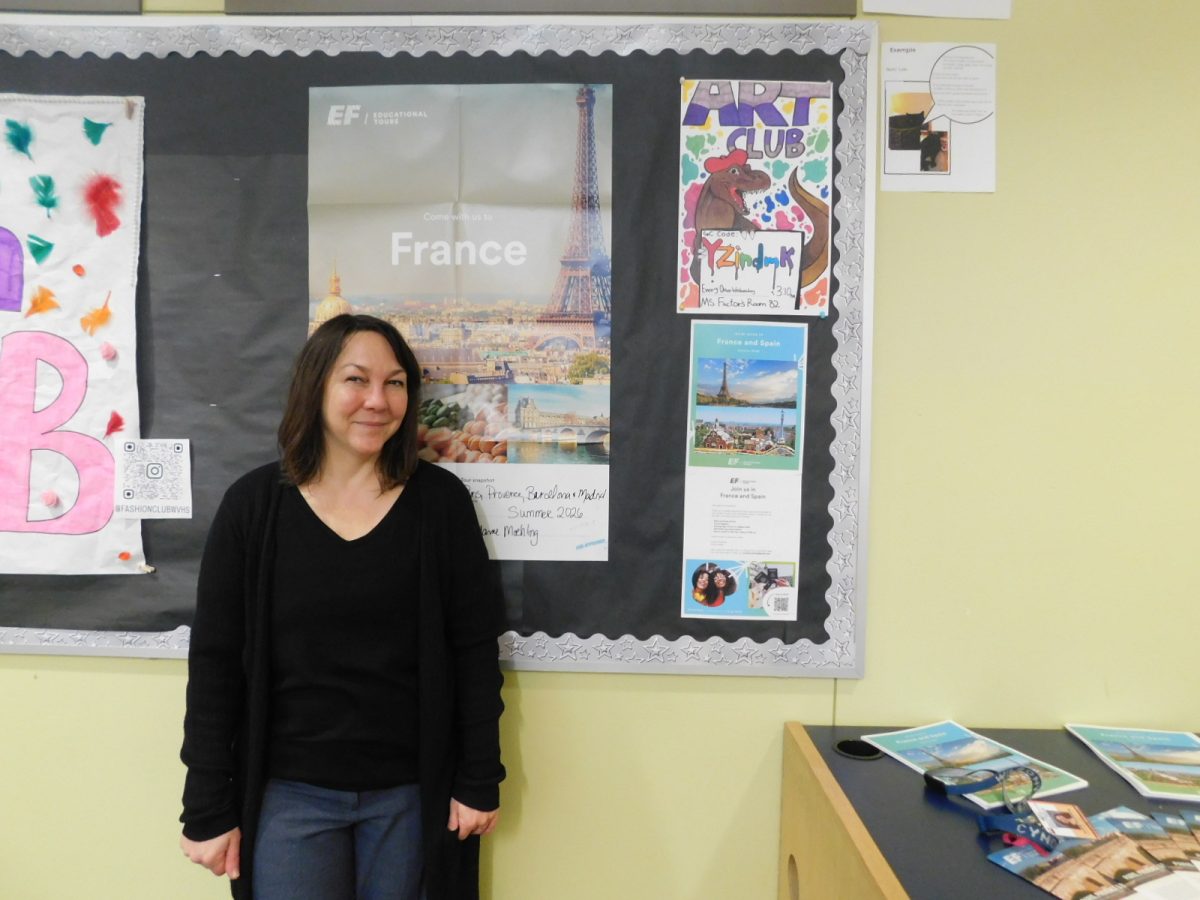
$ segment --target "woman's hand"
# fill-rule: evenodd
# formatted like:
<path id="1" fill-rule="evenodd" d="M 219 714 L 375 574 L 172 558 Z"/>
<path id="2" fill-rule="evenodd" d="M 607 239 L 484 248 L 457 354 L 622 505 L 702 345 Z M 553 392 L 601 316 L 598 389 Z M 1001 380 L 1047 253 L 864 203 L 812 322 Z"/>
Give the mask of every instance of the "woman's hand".
<path id="1" fill-rule="evenodd" d="M 495 829 L 499 815 L 499 809 L 485 812 L 473 809 L 451 798 L 449 809 L 448 831 L 457 832 L 459 841 L 465 840 L 472 835 L 483 835 L 491 833 Z"/>
<path id="2" fill-rule="evenodd" d="M 204 867 L 217 876 L 227 875 L 232 881 L 240 876 L 240 845 L 241 835 L 240 828 L 235 828 L 230 831 L 209 840 L 196 842 L 181 835 L 180 845 L 183 852 L 191 861 Z"/>

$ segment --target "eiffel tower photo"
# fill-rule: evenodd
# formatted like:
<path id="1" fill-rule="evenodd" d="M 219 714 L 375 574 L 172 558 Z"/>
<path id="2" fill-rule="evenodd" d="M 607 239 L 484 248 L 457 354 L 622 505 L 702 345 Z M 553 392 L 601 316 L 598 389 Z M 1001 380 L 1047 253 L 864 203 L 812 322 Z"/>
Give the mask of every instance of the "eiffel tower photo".
<path id="1" fill-rule="evenodd" d="M 313 322 L 352 304 L 355 311 L 384 315 L 406 335 L 429 383 L 564 384 L 581 379 L 598 384 L 607 381 L 611 346 L 611 268 L 605 233 L 609 214 L 611 86 L 577 84 L 465 85 L 458 88 L 470 116 L 461 122 L 446 111 L 441 127 L 452 134 L 461 129 L 458 166 L 441 165 L 436 184 L 414 186 L 406 176 L 397 175 L 397 190 L 410 191 L 414 202 L 401 203 L 392 212 L 393 256 L 391 264 L 363 251 L 377 233 L 364 224 L 350 235 L 336 212 L 325 212 L 312 247 L 335 266 L 341 284 L 317 285 L 310 301 Z M 388 91 L 398 109 L 425 103 L 422 86 L 395 86 Z M 326 169 L 342 166 L 335 154 L 327 154 Z M 520 246 L 520 260 L 508 259 L 509 248 Z M 502 129 L 488 124 L 498 117 L 505 121 Z M 526 182 L 534 186 L 536 196 L 529 197 Z M 381 142 L 378 153 L 392 152 Z M 511 171 L 511 184 L 501 177 Z"/>
<path id="2" fill-rule="evenodd" d="M 717 395 L 717 399 L 718 403 L 729 403 L 733 398 L 728 386 L 728 360 L 722 362 L 722 381 L 721 386 Z"/>
<path id="3" fill-rule="evenodd" d="M 592 88 L 583 85 L 577 93 L 578 120 L 571 223 L 557 278 L 549 302 L 537 319 L 538 348 L 589 349 L 607 348 L 611 316 L 611 263 L 605 246 L 600 210 L 593 111 L 596 97 Z"/>

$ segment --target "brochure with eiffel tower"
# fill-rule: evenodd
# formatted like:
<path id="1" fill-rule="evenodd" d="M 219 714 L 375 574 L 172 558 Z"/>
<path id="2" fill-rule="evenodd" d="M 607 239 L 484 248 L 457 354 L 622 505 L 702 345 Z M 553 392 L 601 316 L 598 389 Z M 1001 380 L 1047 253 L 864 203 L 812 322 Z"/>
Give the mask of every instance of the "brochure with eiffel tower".
<path id="1" fill-rule="evenodd" d="M 684 562 L 681 614 L 684 618 L 710 618 L 795 621 L 798 613 L 800 517 L 794 512 L 801 507 L 805 384 L 807 372 L 808 324 L 734 320 L 708 321 L 692 321 L 690 413 L 685 483 Z"/>
<path id="2" fill-rule="evenodd" d="M 379 316 L 395 323 L 412 347 L 424 372 L 419 427 L 420 456 L 454 470 L 474 495 L 485 540 L 497 559 L 604 560 L 608 552 L 612 278 L 607 235 L 611 234 L 612 86 L 572 84 L 493 84 L 485 85 L 392 85 L 312 88 L 309 117 L 309 330 L 332 316 L 351 311 Z"/>

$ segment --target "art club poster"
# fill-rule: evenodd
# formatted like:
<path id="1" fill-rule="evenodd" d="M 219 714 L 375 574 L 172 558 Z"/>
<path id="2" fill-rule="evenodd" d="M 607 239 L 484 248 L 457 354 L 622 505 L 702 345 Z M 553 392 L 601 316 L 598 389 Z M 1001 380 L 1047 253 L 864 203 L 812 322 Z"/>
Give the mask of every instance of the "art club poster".
<path id="1" fill-rule="evenodd" d="M 0 572 L 19 574 L 135 574 L 146 570 L 139 520 L 114 517 L 117 448 L 122 441 L 139 437 L 135 310 L 142 194 L 143 100 L 135 97 L 79 97 L 0 94 L 0 426 Z"/>
<path id="2" fill-rule="evenodd" d="M 393 85 L 309 89 L 309 315 L 311 327 L 342 311 L 375 314 L 395 323 L 414 349 L 423 373 L 420 425 L 421 456 L 454 470 L 472 492 L 488 549 L 498 559 L 607 560 L 611 368 L 611 86 L 575 84 Z"/>
<path id="3" fill-rule="evenodd" d="M 829 82 L 694 79 L 681 80 L 678 307 L 679 312 L 745 315 L 826 316 L 829 310 L 833 159 L 833 85 Z"/>

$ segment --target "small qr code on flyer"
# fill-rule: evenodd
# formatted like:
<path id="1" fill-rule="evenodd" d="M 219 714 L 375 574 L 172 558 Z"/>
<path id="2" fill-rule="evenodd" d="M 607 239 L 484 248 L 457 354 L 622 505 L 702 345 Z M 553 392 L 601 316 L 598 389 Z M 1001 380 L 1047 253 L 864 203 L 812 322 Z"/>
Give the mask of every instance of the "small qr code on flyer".
<path id="1" fill-rule="evenodd" d="M 183 439 L 124 440 L 117 449 L 117 475 L 115 507 L 116 514 L 126 518 L 191 518 L 190 441 Z"/>
<path id="2" fill-rule="evenodd" d="M 775 587 L 768 590 L 764 598 L 763 607 L 769 617 L 782 619 L 795 620 L 796 616 L 796 606 L 797 590 L 792 587 Z"/>

